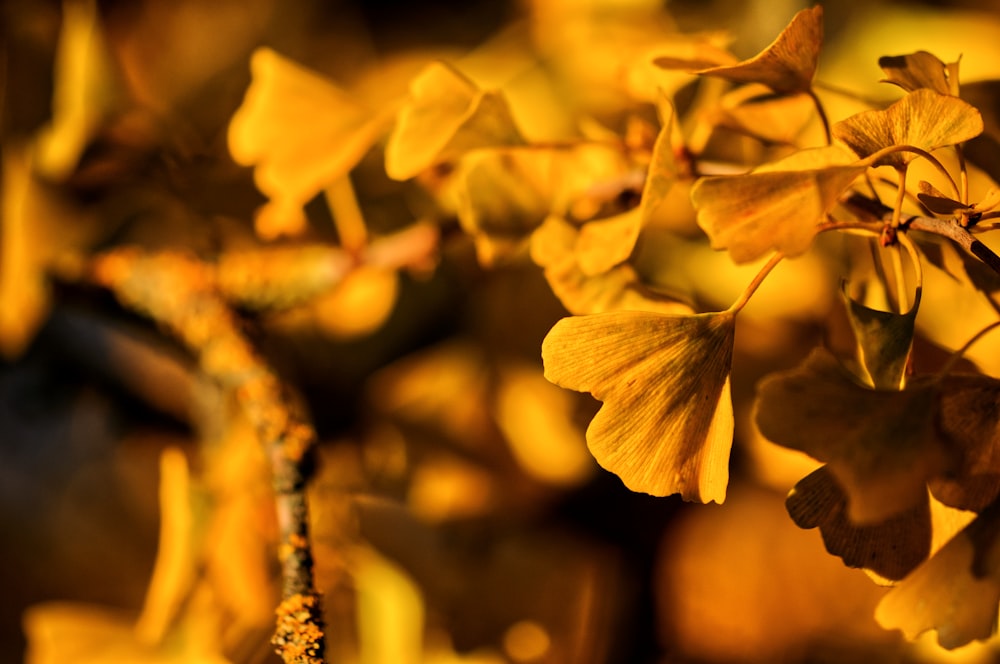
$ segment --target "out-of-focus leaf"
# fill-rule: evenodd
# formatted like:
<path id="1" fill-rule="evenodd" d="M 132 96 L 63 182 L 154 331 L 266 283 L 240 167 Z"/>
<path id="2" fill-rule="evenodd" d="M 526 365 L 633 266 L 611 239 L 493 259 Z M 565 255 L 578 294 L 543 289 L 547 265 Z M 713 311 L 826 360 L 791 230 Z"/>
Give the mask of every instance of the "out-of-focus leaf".
<path id="1" fill-rule="evenodd" d="M 358 594 L 357 607 L 359 635 L 359 661 L 380 664 L 395 662 L 402 664 L 416 664 L 422 660 L 425 607 L 421 592 L 411 577 L 395 564 L 369 549 L 357 549 L 353 555 L 354 583 Z"/>
<path id="2" fill-rule="evenodd" d="M 555 324 L 541 346 L 546 378 L 565 388 L 589 392 L 604 404 L 586 431 L 590 450 L 603 467 L 619 476 L 630 489 L 655 495 L 680 494 L 686 500 L 723 502 L 728 482 L 728 460 L 734 426 L 730 389 L 730 375 L 736 314 L 728 312 L 683 316 L 624 311 L 565 318 Z"/>
<path id="3" fill-rule="evenodd" d="M 258 211 L 257 229 L 261 237 L 268 239 L 284 234 L 297 234 L 305 228 L 305 218 L 302 206 L 326 187 L 349 172 L 387 129 L 394 115 L 392 106 L 379 113 L 374 113 L 358 104 L 349 94 L 328 80 L 269 49 L 261 47 L 251 57 L 252 82 L 240 107 L 233 116 L 228 129 L 228 145 L 234 160 L 241 165 L 254 167 L 254 176 L 257 187 L 272 200 Z"/>
<path id="4" fill-rule="evenodd" d="M 922 289 L 917 288 L 913 305 L 907 313 L 901 314 L 873 309 L 862 304 L 845 293 L 848 305 L 848 316 L 859 345 L 860 358 L 872 388 L 890 390 L 902 388 L 913 338 L 915 322 Z"/>
<path id="5" fill-rule="evenodd" d="M 52 122 L 39 133 L 35 166 L 41 175 L 56 180 L 65 178 L 73 169 L 99 126 L 121 102 L 121 86 L 103 35 L 97 4 L 94 0 L 66 0 L 63 4 L 63 19 L 56 58 L 55 84 Z"/>
<path id="6" fill-rule="evenodd" d="M 844 143 L 862 158 L 866 158 L 884 148 L 900 145 L 909 145 L 929 152 L 944 146 L 953 145 L 972 139 L 983 131 L 983 118 L 976 108 L 956 97 L 921 88 L 910 93 L 884 110 L 875 110 L 859 113 L 835 124 L 832 128 L 833 136 Z M 889 165 L 901 167 L 917 156 L 911 152 L 895 152 L 878 159 L 874 165 Z"/>
<path id="7" fill-rule="evenodd" d="M 895 56 L 884 56 L 879 59 L 878 63 L 887 76 L 886 82 L 893 83 L 908 92 L 923 88 L 932 90 L 940 94 L 959 96 L 958 62 L 946 64 L 929 52 L 918 51 L 910 54 Z"/>
<path id="8" fill-rule="evenodd" d="M 328 294 L 318 298 L 312 307 L 318 324 L 323 331 L 337 338 L 350 338 L 370 333 L 381 326 L 388 318 L 395 306 L 398 294 L 399 282 L 397 273 L 393 270 L 369 266 L 362 266 L 352 271 Z"/>
<path id="9" fill-rule="evenodd" d="M 824 221 L 840 196 L 866 168 L 862 165 L 852 164 L 841 148 L 832 147 L 801 151 L 786 159 L 741 175 L 706 177 L 697 181 L 691 190 L 691 199 L 697 211 L 697 223 L 708 235 L 714 249 L 727 249 L 735 262 L 744 263 L 761 257 L 769 251 L 780 251 L 789 256 L 801 254 L 809 247 L 820 223 Z"/>
<path id="10" fill-rule="evenodd" d="M 694 313 L 690 306 L 666 295 L 657 293 L 643 283 L 637 271 L 628 264 L 620 264 L 601 274 L 589 275 L 581 268 L 577 251 L 580 230 L 562 218 L 551 216 L 535 231 L 531 239 L 531 256 L 535 263 L 542 267 L 550 288 L 566 309 L 573 314 L 587 314 L 618 310 L 637 310 L 676 314 Z"/>
<path id="11" fill-rule="evenodd" d="M 997 555 L 997 538 L 1000 531 L 1000 503 L 993 503 L 939 551 L 887 594 L 877 607 L 875 617 L 884 628 L 901 630 L 910 640 L 929 630 L 936 630 L 939 644 L 949 650 L 976 640 L 984 640 L 995 634 L 1000 602 L 1000 562 Z"/>
<path id="12" fill-rule="evenodd" d="M 792 145 L 815 114 L 815 104 L 806 94 L 776 95 L 772 93 L 763 94 L 767 89 L 750 84 L 733 90 L 723 97 L 721 106 L 718 111 L 717 125 L 732 129 L 767 142 Z"/>
<path id="13" fill-rule="evenodd" d="M 566 487 L 579 484 L 593 473 L 593 461 L 580 440 L 580 431 L 573 423 L 574 402 L 570 394 L 546 381 L 541 372 L 529 366 L 513 366 L 502 372 L 497 396 L 496 413 L 497 422 L 504 433 L 513 454 L 523 468 L 534 477 L 552 484 Z"/>
<path id="14" fill-rule="evenodd" d="M 847 517 L 857 525 L 875 524 L 905 512 L 926 498 L 928 479 L 947 468 L 947 453 L 937 435 L 934 419 L 935 391 L 927 386 L 911 387 L 904 391 L 870 389 L 854 382 L 829 352 L 817 350 L 797 369 L 768 376 L 759 385 L 756 406 L 756 421 L 763 435 L 777 444 L 802 451 L 825 463 L 848 496 Z"/>
<path id="15" fill-rule="evenodd" d="M 845 565 L 870 571 L 889 580 L 900 580 L 928 557 L 931 547 L 931 522 L 928 501 L 918 501 L 910 508 L 879 523 L 868 525 L 853 524 L 847 513 L 849 499 L 828 468 L 824 466 L 811 473 L 797 483 L 786 499 L 786 507 L 792 520 L 803 529 L 819 528 L 827 551 L 843 559 Z"/>
<path id="16" fill-rule="evenodd" d="M 516 126 L 506 101 L 499 92 L 482 90 L 453 68 L 439 61 L 427 67 L 411 81 L 409 100 L 401 108 L 386 147 L 385 162 L 386 171 L 392 179 L 405 180 L 440 162 L 452 160 L 471 150 L 480 148 L 519 145 L 525 143 Z"/>
<path id="17" fill-rule="evenodd" d="M 697 71 L 701 74 L 721 77 L 734 82 L 745 83 L 755 82 L 763 84 L 780 93 L 804 92 L 810 90 L 823 40 L 822 6 L 817 6 L 799 11 L 774 41 L 760 53 L 752 58 L 733 65 L 707 68 Z"/>

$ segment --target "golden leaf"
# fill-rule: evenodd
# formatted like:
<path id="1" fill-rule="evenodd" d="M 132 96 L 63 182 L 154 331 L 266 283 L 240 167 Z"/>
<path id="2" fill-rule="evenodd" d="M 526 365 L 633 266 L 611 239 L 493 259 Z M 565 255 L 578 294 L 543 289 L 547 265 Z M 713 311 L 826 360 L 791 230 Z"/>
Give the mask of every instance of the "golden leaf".
<path id="1" fill-rule="evenodd" d="M 589 392 L 604 404 L 587 429 L 587 443 L 599 465 L 619 476 L 630 490 L 658 495 L 679 494 L 686 500 L 723 502 L 728 482 L 728 461 L 734 425 L 730 389 L 730 375 L 735 323 L 733 311 L 686 316 L 630 311 L 622 311 L 561 319 L 543 341 L 542 352 L 546 378 L 562 387 Z"/>
<path id="2" fill-rule="evenodd" d="M 687 305 L 663 294 L 657 293 L 645 285 L 634 268 L 627 264 L 620 264 L 603 273 L 590 275 L 581 266 L 577 249 L 580 233 L 579 229 L 562 218 L 551 216 L 532 234 L 530 248 L 531 256 L 535 263 L 542 267 L 550 288 L 566 309 L 573 314 L 587 314 L 618 310 L 636 310 L 688 315 L 694 311 Z"/>
<path id="3" fill-rule="evenodd" d="M 918 51 L 913 53 L 899 56 L 884 56 L 879 59 L 878 63 L 888 77 L 885 81 L 896 85 L 909 92 L 922 88 L 926 88 L 944 95 L 959 96 L 958 62 L 946 64 L 929 52 Z"/>
<path id="4" fill-rule="evenodd" d="M 863 159 L 887 147 L 907 145 L 929 152 L 941 147 L 960 143 L 972 139 L 983 131 L 983 118 L 976 108 L 954 96 L 940 94 L 929 89 L 921 88 L 910 93 L 884 110 L 875 110 L 859 113 L 835 124 L 832 128 L 833 136 L 844 143 Z M 917 156 L 911 152 L 895 152 L 880 158 L 874 165 L 903 166 Z"/>
<path id="5" fill-rule="evenodd" d="M 228 144 L 233 159 L 243 166 L 253 166 L 256 186 L 272 200 L 258 212 L 257 229 L 261 236 L 268 239 L 284 234 L 295 234 L 304 230 L 305 220 L 302 206 L 333 182 L 345 175 L 357 164 L 387 128 L 392 118 L 392 108 L 377 114 L 357 104 L 351 96 L 328 80 L 267 48 L 258 48 L 251 57 L 252 81 L 242 104 L 233 116 L 228 129 Z"/>
<path id="6" fill-rule="evenodd" d="M 947 544 L 885 596 L 876 609 L 875 619 L 886 629 L 899 629 L 911 640 L 927 630 L 937 630 L 939 644 L 950 650 L 976 640 L 984 640 L 995 634 L 1000 600 L 1000 562 L 997 557 L 997 535 L 1000 531 L 1000 503 L 994 503 L 977 517 Z"/>
<path id="7" fill-rule="evenodd" d="M 400 109 L 396 124 L 391 133 L 386 147 L 385 164 L 387 174 L 395 180 L 405 180 L 438 163 L 454 159 L 469 151 L 477 148 L 521 145 L 524 141 L 515 124 L 506 100 L 497 91 L 483 91 L 453 68 L 441 62 L 434 62 L 427 67 L 411 81 L 409 101 Z"/>
<path id="8" fill-rule="evenodd" d="M 934 421 L 935 389 L 913 381 L 905 391 L 870 389 L 855 382 L 826 350 L 816 350 L 798 369 L 770 375 L 759 384 L 756 406 L 756 421 L 763 435 L 777 444 L 804 452 L 825 463 L 848 496 L 848 517 L 856 524 L 874 524 L 904 512 L 926 498 L 928 478 L 943 472 L 949 465 L 945 445 L 938 437 Z"/>
<path id="9" fill-rule="evenodd" d="M 824 221 L 839 197 L 866 168 L 862 165 L 846 163 L 842 148 L 831 147 L 802 151 L 788 158 L 741 175 L 706 177 L 697 181 L 691 190 L 691 199 L 697 211 L 697 224 L 709 235 L 713 249 L 727 249 L 736 263 L 750 262 L 776 249 L 791 257 L 800 254 L 809 247 L 820 223 Z"/>
<path id="10" fill-rule="evenodd" d="M 776 92 L 787 93 L 804 92 L 810 90 L 823 40 L 823 9 L 819 4 L 811 8 L 799 11 L 773 42 L 760 53 L 752 58 L 733 65 L 701 69 L 696 73 L 721 77 L 731 81 L 742 83 L 758 82 L 766 85 Z"/>

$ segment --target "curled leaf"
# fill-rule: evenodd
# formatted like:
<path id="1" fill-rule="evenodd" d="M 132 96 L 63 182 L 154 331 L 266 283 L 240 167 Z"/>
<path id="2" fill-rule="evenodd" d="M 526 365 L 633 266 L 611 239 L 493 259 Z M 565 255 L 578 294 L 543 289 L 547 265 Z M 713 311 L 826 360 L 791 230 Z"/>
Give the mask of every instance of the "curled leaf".
<path id="1" fill-rule="evenodd" d="M 1000 561 L 996 555 L 1000 525 L 1000 503 L 994 503 L 941 549 L 886 595 L 876 609 L 875 619 L 886 629 L 901 629 L 906 637 L 912 639 L 929 630 L 936 630 L 940 645 L 951 650 L 975 640 L 984 640 L 995 634 L 1000 600 Z"/>
<path id="2" fill-rule="evenodd" d="M 929 52 L 919 51 L 901 56 L 884 56 L 879 59 L 878 63 L 887 76 L 886 82 L 894 84 L 909 92 L 923 88 L 932 90 L 940 94 L 958 96 L 959 92 L 958 71 L 958 62 L 946 64 Z"/>
<path id="3" fill-rule="evenodd" d="M 681 316 L 646 312 L 622 311 L 561 319 L 551 330 L 541 346 L 546 378 L 562 387 L 589 392 L 604 404 L 587 429 L 588 446 L 600 465 L 619 476 L 630 490 L 658 495 L 679 494 L 686 500 L 723 502 L 728 482 L 728 461 L 734 425 L 730 389 L 735 313 L 728 312 Z"/>
<path id="4" fill-rule="evenodd" d="M 708 235 L 714 249 L 727 249 L 736 263 L 753 261 L 771 251 L 780 251 L 789 256 L 801 254 L 808 248 L 818 229 L 841 195 L 866 168 L 862 165 L 844 163 L 844 152 L 838 148 L 818 148 L 793 155 L 794 161 L 783 160 L 743 175 L 707 177 L 697 181 L 691 190 L 691 199 L 697 211 L 697 223 Z M 821 165 L 804 166 L 813 163 Z"/>
<path id="5" fill-rule="evenodd" d="M 391 178 L 405 181 L 437 163 L 455 158 L 470 150 L 480 148 L 519 145 L 525 143 L 516 126 L 505 98 L 497 91 L 483 91 L 453 68 L 439 61 L 426 67 L 410 84 L 410 99 L 401 109 L 386 148 L 385 161 L 386 171 Z"/>
<path id="6" fill-rule="evenodd" d="M 741 83 L 757 82 L 766 85 L 776 92 L 783 93 L 805 92 L 809 90 L 817 67 L 818 57 L 823 41 L 823 6 L 818 5 L 799 11 L 773 42 L 760 53 L 748 60 L 729 66 L 721 66 L 698 70 L 700 74 L 722 77 L 728 80 Z"/>
<path id="7" fill-rule="evenodd" d="M 884 110 L 876 110 L 861 112 L 834 125 L 832 129 L 833 136 L 844 143 L 862 158 L 866 158 L 887 147 L 907 145 L 929 152 L 944 146 L 953 145 L 969 140 L 982 133 L 984 125 L 980 112 L 973 106 L 956 97 L 921 88 L 910 93 Z M 873 165 L 903 166 L 917 156 L 911 152 L 895 152 L 879 158 Z"/>
<path id="8" fill-rule="evenodd" d="M 913 339 L 915 323 L 922 289 L 917 288 L 914 304 L 907 313 L 901 314 L 873 309 L 864 305 L 845 294 L 848 304 L 848 316 L 859 345 L 860 359 L 872 387 L 886 390 L 901 389 Z"/>
<path id="9" fill-rule="evenodd" d="M 928 479 L 947 467 L 947 454 L 934 426 L 934 391 L 930 386 L 912 384 L 905 391 L 869 389 L 854 382 L 827 351 L 814 351 L 802 366 L 787 372 L 773 374 L 762 381 L 758 389 L 756 420 L 762 434 L 779 445 L 802 451 L 826 464 L 848 496 L 848 516 L 855 524 L 874 524 L 907 511 L 926 499 Z"/>

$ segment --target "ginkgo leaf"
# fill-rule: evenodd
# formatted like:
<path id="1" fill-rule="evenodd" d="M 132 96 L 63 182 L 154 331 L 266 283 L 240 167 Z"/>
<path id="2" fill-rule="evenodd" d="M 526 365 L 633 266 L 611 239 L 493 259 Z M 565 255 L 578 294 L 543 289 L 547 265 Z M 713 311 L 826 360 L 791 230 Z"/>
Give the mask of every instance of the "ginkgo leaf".
<path id="1" fill-rule="evenodd" d="M 955 374 L 944 377 L 940 390 L 940 402 L 937 426 L 955 452 L 956 461 L 948 471 L 930 480 L 929 485 L 934 496 L 946 505 L 966 510 L 980 511 L 1000 496 L 1000 421 L 997 416 L 1000 399 L 1000 380 L 980 374 Z"/>
<path id="2" fill-rule="evenodd" d="M 706 177 L 697 181 L 691 190 L 691 199 L 697 211 L 697 223 L 708 235 L 714 249 L 727 249 L 736 263 L 750 262 L 776 249 L 791 257 L 800 254 L 809 247 L 818 229 L 841 195 L 866 168 L 857 164 L 846 164 L 843 149 L 832 147 L 801 151 L 792 157 L 741 175 Z"/>
<path id="3" fill-rule="evenodd" d="M 630 490 L 658 495 L 679 494 L 686 500 L 723 502 L 728 482 L 728 461 L 734 427 L 730 383 L 735 321 L 734 312 L 676 316 L 647 312 L 624 311 L 564 318 L 547 334 L 542 347 L 546 378 L 562 387 L 589 392 L 604 404 L 587 429 L 587 444 L 600 465 L 619 476 Z"/>
<path id="4" fill-rule="evenodd" d="M 848 496 L 848 516 L 854 524 L 874 524 L 907 511 L 927 496 L 927 479 L 947 468 L 948 457 L 936 433 L 934 421 L 934 390 L 927 386 L 911 386 L 905 391 L 871 389 L 855 383 L 827 351 L 818 349 L 798 368 L 768 376 L 759 384 L 756 406 L 756 422 L 764 437 L 782 446 L 802 451 L 825 463 Z"/>
<path id="5" fill-rule="evenodd" d="M 873 309 L 864 305 L 845 294 L 848 305 L 848 316 L 859 345 L 860 359 L 872 387 L 886 390 L 901 389 L 913 339 L 915 322 L 921 295 L 921 289 L 917 288 L 913 305 L 907 313 L 901 314 Z"/>
<path id="6" fill-rule="evenodd" d="M 557 216 L 551 216 L 533 233 L 530 243 L 531 259 L 544 270 L 544 275 L 552 291 L 569 312 L 577 315 L 619 310 L 631 310 L 678 314 L 694 314 L 690 306 L 666 294 L 656 292 L 644 283 L 634 268 L 627 264 L 620 264 L 603 273 L 592 275 L 586 273 L 580 266 L 577 245 L 580 234 L 579 228 Z"/>
<path id="7" fill-rule="evenodd" d="M 907 638 L 912 639 L 929 630 L 936 630 L 938 641 L 944 648 L 953 649 L 976 640 L 985 640 L 996 632 L 1000 594 L 1000 562 L 996 554 L 1000 524 L 1000 503 L 994 503 L 979 515 L 961 532 L 885 596 L 876 609 L 875 618 L 885 629 L 901 629 Z"/>
<path id="8" fill-rule="evenodd" d="M 888 77 L 885 81 L 896 85 L 909 92 L 922 88 L 926 88 L 944 95 L 959 96 L 958 62 L 946 64 L 929 52 L 918 51 L 913 53 L 899 56 L 884 56 L 879 59 L 878 63 Z"/>
<path id="9" fill-rule="evenodd" d="M 349 173 L 387 129 L 393 115 L 391 107 L 377 114 L 358 104 L 350 94 L 322 76 L 299 65 L 268 48 L 259 48 L 253 54 L 250 62 L 252 81 L 228 128 L 228 144 L 233 159 L 239 164 L 253 167 L 256 186 L 272 200 L 258 212 L 257 231 L 266 240 L 282 234 L 295 234 L 304 230 L 305 218 L 302 207 L 326 187 Z"/>
<path id="10" fill-rule="evenodd" d="M 833 136 L 844 143 L 863 159 L 887 147 L 907 145 L 929 152 L 941 147 L 960 143 L 969 140 L 982 133 L 984 125 L 980 112 L 973 106 L 954 96 L 940 94 L 922 87 L 910 93 L 884 110 L 876 110 L 861 112 L 835 124 L 832 128 Z M 874 164 L 901 167 L 917 156 L 911 152 L 895 152 L 879 158 Z"/>
<path id="11" fill-rule="evenodd" d="M 812 99 L 806 94 L 779 95 L 769 91 L 764 87 L 751 84 L 736 89 L 726 94 L 723 98 L 718 113 L 717 122 L 718 126 L 731 129 L 766 142 L 792 145 L 815 114 L 815 105 Z"/>
<path id="12" fill-rule="evenodd" d="M 701 74 L 721 77 L 731 81 L 742 83 L 758 82 L 766 85 L 776 92 L 783 93 L 804 92 L 810 90 L 823 40 L 823 6 L 817 5 L 811 8 L 799 11 L 773 42 L 761 52 L 752 58 L 730 66 L 711 67 L 697 72 Z"/>
<path id="13" fill-rule="evenodd" d="M 466 152 L 477 148 L 520 145 L 525 143 L 516 126 L 505 98 L 497 91 L 483 91 L 456 70 L 443 62 L 436 62 L 431 64 L 413 79 L 410 88 L 410 99 L 400 110 L 386 147 L 385 164 L 387 174 L 395 180 L 406 180 L 437 163 L 457 158 Z"/>
<path id="14" fill-rule="evenodd" d="M 891 580 L 902 579 L 928 557 L 931 547 L 931 521 L 928 501 L 919 501 L 910 508 L 877 524 L 863 525 L 852 523 L 847 514 L 848 498 L 828 468 L 824 465 L 797 483 L 786 499 L 786 507 L 793 521 L 802 529 L 819 528 L 827 551 L 843 559 L 845 565 L 870 571 L 883 578 Z"/>
<path id="15" fill-rule="evenodd" d="M 971 206 L 962 203 L 947 196 L 938 190 L 932 185 L 925 181 L 920 181 L 918 184 L 920 190 L 917 196 L 918 200 L 929 210 L 935 214 L 940 214 L 949 216 L 958 214 L 971 209 Z"/>

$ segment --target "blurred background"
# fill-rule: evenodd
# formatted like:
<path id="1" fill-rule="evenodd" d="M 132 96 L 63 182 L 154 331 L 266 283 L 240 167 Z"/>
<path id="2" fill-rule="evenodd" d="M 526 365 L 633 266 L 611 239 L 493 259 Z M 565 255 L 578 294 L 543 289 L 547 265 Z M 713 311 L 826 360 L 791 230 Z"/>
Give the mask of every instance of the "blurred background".
<path id="1" fill-rule="evenodd" d="M 253 219 L 266 200 L 251 169 L 231 157 L 226 133 L 251 84 L 251 54 L 263 45 L 335 83 L 374 113 L 404 94 L 412 77 L 432 60 L 452 62 L 480 85 L 504 90 L 525 136 L 533 140 L 567 140 L 584 119 L 623 134 L 628 114 L 651 107 L 622 72 L 625 59 L 670 36 L 728 32 L 731 53 L 745 59 L 768 45 L 805 2 L 779 1 L 546 0 L 443 2 L 276 0 L 108 0 L 94 3 L 4 0 L 0 6 L 0 144 L 3 150 L 0 236 L 0 661 L 36 662 L 276 662 L 269 643 L 278 592 L 274 523 L 267 465 L 245 421 L 171 337 L 100 290 L 57 278 L 66 257 L 127 245 L 189 252 L 211 262 L 242 248 L 346 243 L 321 194 L 305 201 L 306 228 L 294 238 L 263 239 Z M 301 394 L 320 436 L 311 504 L 318 582 L 327 602 L 331 662 L 896 662 L 995 661 L 988 645 L 946 655 L 930 638 L 911 645 L 874 624 L 873 610 L 884 590 L 824 551 L 818 532 L 795 529 L 784 509 L 784 496 L 813 463 L 768 445 L 748 425 L 754 383 L 768 371 L 790 367 L 819 343 L 842 343 L 846 333 L 835 266 L 805 257 L 767 282 L 739 324 L 733 393 L 738 423 L 727 502 L 705 506 L 632 493 L 590 458 L 583 434 L 599 403 L 548 384 L 541 374 L 540 341 L 566 310 L 537 266 L 522 253 L 492 263 L 436 195 L 435 172 L 406 182 L 389 179 L 377 147 L 362 155 L 350 174 L 355 204 L 371 236 L 389 237 L 427 221 L 438 230 L 432 255 L 392 270 L 361 270 L 331 292 L 285 312 L 247 312 L 244 330 L 273 368 Z M 867 98 L 890 99 L 876 58 L 923 49 L 961 65 L 963 81 L 1000 78 L 1000 15 L 993 1 L 824 2 L 826 34 L 819 79 Z M 727 306 L 754 272 L 732 267 L 692 231 L 693 212 L 679 204 L 666 224 L 683 237 L 645 264 L 646 277 L 683 287 L 705 310 Z M 306 115 L 292 138 L 308 145 L 314 122 Z M 692 79 L 680 78 L 671 93 L 685 99 Z M 846 112 L 827 96 L 834 119 Z M 315 115 L 317 137 L 329 119 Z"/>

